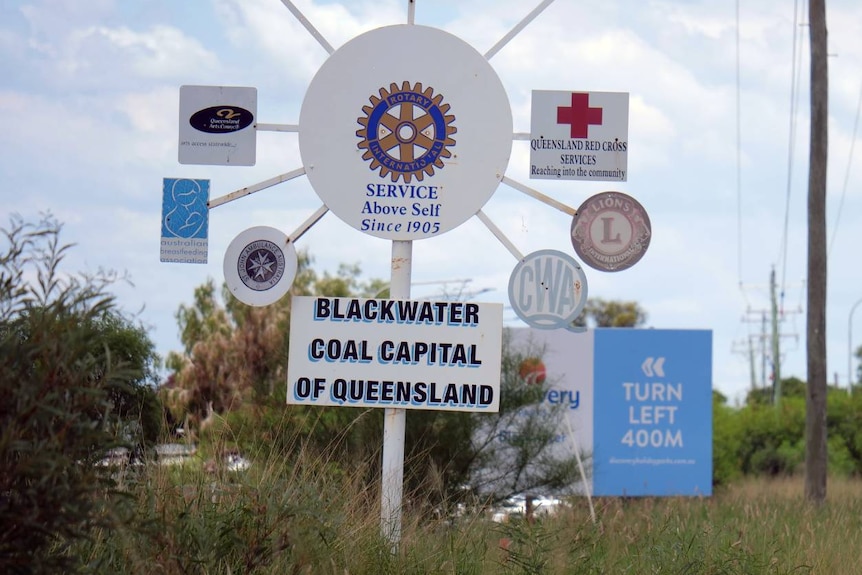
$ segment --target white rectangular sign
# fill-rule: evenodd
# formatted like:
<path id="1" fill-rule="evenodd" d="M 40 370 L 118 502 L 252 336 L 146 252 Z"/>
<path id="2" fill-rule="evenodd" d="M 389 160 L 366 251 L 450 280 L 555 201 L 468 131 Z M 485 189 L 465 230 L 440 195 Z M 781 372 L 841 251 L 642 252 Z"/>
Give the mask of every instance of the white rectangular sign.
<path id="1" fill-rule="evenodd" d="M 292 301 L 288 371 L 287 404 L 364 407 L 385 407 L 432 410 L 497 412 L 499 408 L 502 334 L 502 304 L 487 303 L 317 297 L 294 296 Z"/>
<path id="2" fill-rule="evenodd" d="M 257 89 L 248 87 L 190 86 L 180 86 L 179 139 L 178 159 L 180 164 L 253 166 L 256 161 L 256 139 Z"/>
<path id="3" fill-rule="evenodd" d="M 530 179 L 545 179 L 605 181 L 627 181 L 629 93 L 600 92 L 538 91 L 534 90 L 532 94 L 531 117 L 531 156 Z"/>

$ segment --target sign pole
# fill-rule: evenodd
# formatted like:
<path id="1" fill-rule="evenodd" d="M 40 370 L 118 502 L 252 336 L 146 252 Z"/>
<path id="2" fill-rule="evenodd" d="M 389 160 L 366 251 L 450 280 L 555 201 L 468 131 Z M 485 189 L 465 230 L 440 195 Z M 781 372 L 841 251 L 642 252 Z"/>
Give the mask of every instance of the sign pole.
<path id="1" fill-rule="evenodd" d="M 391 542 L 393 551 L 397 548 L 401 535 L 401 524 L 404 456 L 406 421 L 406 409 L 386 408 L 384 418 L 383 448 L 381 486 L 381 533 Z M 409 299 L 412 271 L 412 241 L 393 240 L 392 245 L 390 295 L 390 299 Z"/>

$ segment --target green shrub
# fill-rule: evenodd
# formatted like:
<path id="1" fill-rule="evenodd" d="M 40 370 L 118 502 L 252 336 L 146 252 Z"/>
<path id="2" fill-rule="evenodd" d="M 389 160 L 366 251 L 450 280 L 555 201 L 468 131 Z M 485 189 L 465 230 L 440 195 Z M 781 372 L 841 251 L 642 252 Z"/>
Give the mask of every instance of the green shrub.
<path id="1" fill-rule="evenodd" d="M 720 394 L 714 393 L 713 400 L 713 485 L 718 486 L 726 485 L 741 475 L 740 460 L 740 454 L 742 439 L 742 432 L 737 411 L 726 405 L 725 400 Z"/>
<path id="2" fill-rule="evenodd" d="M 741 435 L 740 466 L 743 474 L 763 474 L 771 476 L 792 473 L 796 470 L 801 460 L 799 456 L 804 440 L 805 418 L 805 399 L 797 397 L 789 397 L 784 399 L 778 407 L 770 405 L 752 404 L 739 411 Z"/>
<path id="3" fill-rule="evenodd" d="M 76 561 L 67 551 L 76 540 L 87 537 L 95 527 L 112 523 L 122 514 L 125 499 L 115 492 L 109 467 L 99 465 L 109 449 L 125 444 L 131 446 L 132 434 L 158 434 L 157 423 L 153 423 L 153 393 L 137 386 L 146 377 L 144 365 L 130 363 L 124 354 L 144 350 L 145 362 L 152 360 L 151 343 L 135 340 L 142 332 L 124 330 L 127 322 L 116 313 L 113 298 L 104 291 L 113 276 L 66 277 L 58 269 L 68 247 L 59 246 L 59 225 L 48 218 L 33 226 L 13 217 L 9 230 L 4 230 L 6 244 L 0 254 L 0 573 L 56 573 L 74 569 Z"/>

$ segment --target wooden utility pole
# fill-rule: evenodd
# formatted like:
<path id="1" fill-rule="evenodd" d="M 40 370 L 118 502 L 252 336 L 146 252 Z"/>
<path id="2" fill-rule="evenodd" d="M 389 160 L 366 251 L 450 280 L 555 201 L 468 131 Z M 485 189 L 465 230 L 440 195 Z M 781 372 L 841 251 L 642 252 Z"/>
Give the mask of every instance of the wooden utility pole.
<path id="1" fill-rule="evenodd" d="M 825 310 L 826 306 L 827 262 L 826 223 L 825 210 L 826 204 L 828 93 L 827 38 L 825 0 L 809 0 L 809 21 L 811 58 L 810 103 L 811 113 L 808 206 L 808 263 L 807 326 L 807 375 L 805 497 L 809 501 L 819 505 L 825 501 L 827 477 L 827 447 L 826 402 L 827 385 L 825 336 L 826 328 Z"/>

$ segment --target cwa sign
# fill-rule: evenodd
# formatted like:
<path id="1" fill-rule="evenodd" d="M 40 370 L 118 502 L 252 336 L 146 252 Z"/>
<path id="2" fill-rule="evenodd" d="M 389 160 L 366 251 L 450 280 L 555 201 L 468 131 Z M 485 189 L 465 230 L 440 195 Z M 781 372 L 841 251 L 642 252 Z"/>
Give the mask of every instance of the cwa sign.
<path id="1" fill-rule="evenodd" d="M 534 252 L 524 257 L 515 267 L 510 277 L 508 290 L 510 302 L 517 316 L 530 326 L 541 329 L 571 328 L 574 320 L 579 316 L 587 302 L 587 280 L 581 266 L 570 256 L 562 252 L 547 249 Z"/>

